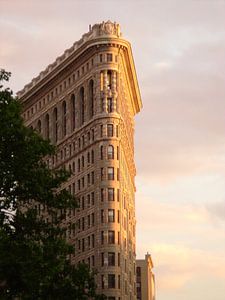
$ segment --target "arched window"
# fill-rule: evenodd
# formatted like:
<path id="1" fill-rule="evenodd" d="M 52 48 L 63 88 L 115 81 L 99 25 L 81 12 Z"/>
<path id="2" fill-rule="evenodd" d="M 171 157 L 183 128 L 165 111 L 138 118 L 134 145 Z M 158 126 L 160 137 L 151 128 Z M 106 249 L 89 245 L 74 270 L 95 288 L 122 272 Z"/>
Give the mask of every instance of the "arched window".
<path id="1" fill-rule="evenodd" d="M 84 101 L 84 89 L 85 88 L 81 87 L 80 92 L 80 124 L 82 125 L 84 122 L 85 106 Z"/>
<path id="2" fill-rule="evenodd" d="M 58 113 L 56 106 L 53 111 L 53 141 L 56 142 L 58 141 L 58 125 L 57 127 Z"/>
<path id="3" fill-rule="evenodd" d="M 48 140 L 49 138 L 49 114 L 46 114 L 45 119 L 45 136 Z"/>
<path id="4" fill-rule="evenodd" d="M 71 96 L 71 128 L 73 132 L 75 129 L 75 96 L 73 93 Z"/>
<path id="5" fill-rule="evenodd" d="M 94 113 L 94 84 L 93 80 L 90 80 L 89 85 L 89 90 L 88 88 L 89 92 L 89 114 L 90 118 L 93 117 Z"/>
<path id="6" fill-rule="evenodd" d="M 107 153 L 108 159 L 114 159 L 114 147 L 111 145 L 109 145 L 107 149 Z"/>
<path id="7" fill-rule="evenodd" d="M 63 136 L 66 136 L 67 132 L 67 124 L 66 115 L 67 109 L 65 100 L 62 104 L 62 128 L 63 126 L 62 130 Z"/>
<path id="8" fill-rule="evenodd" d="M 41 125 L 41 121 L 39 120 L 38 119 L 37 128 L 38 133 L 41 133 L 41 128 L 42 130 Z"/>

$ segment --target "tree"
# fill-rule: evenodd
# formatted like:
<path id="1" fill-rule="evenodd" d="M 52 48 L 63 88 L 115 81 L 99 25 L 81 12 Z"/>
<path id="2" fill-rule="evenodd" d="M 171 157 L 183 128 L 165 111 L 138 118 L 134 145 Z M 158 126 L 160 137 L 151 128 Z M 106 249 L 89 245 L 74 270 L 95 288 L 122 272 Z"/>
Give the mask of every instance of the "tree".
<path id="1" fill-rule="evenodd" d="M 59 213 L 66 210 L 76 208 L 76 202 L 73 196 L 67 191 L 59 188 L 67 180 L 70 174 L 64 170 L 50 170 L 45 162 L 45 158 L 55 154 L 56 148 L 44 139 L 34 130 L 25 126 L 21 114 L 21 104 L 14 98 L 11 90 L 2 86 L 1 82 L 9 80 L 10 74 L 1 69 L 0 76 L 0 295 L 1 299 L 91 299 L 104 299 L 104 296 L 96 296 L 95 289 L 94 275 L 85 264 L 73 267 L 70 262 L 70 257 L 74 252 L 74 248 L 66 242 L 64 236 L 66 228 L 61 225 L 66 214 Z M 39 208 L 45 208 L 45 213 L 39 213 Z"/>

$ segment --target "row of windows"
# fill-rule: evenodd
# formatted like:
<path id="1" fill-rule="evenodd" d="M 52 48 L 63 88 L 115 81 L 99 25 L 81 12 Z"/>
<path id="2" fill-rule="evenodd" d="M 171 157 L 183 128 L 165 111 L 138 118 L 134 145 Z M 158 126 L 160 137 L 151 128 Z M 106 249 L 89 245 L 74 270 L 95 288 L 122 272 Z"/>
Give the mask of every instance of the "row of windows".
<path id="1" fill-rule="evenodd" d="M 95 247 L 95 235 L 93 234 L 91 235 L 89 235 L 86 239 L 86 244 L 85 242 L 85 238 L 81 239 L 81 241 L 79 238 L 78 243 L 78 250 L 84 252 L 86 250 L 90 250 L 90 249 Z"/>
<path id="2" fill-rule="evenodd" d="M 82 238 L 81 240 L 78 240 L 78 249 L 83 252 L 90 249 L 90 247 L 94 248 L 95 246 L 95 235 L 93 234 L 86 238 Z M 106 243 L 110 244 L 114 244 L 116 243 L 115 236 L 115 231 L 111 230 L 110 230 L 106 232 L 105 231 L 101 231 L 101 243 L 102 245 Z M 118 232 L 117 241 L 119 245 L 120 243 L 120 232 Z M 80 226 L 82 226 L 82 221 L 80 221 Z M 79 220 L 78 222 L 78 227 L 79 225 Z"/>
<path id="3" fill-rule="evenodd" d="M 91 185 L 89 184 L 94 184 L 95 180 L 95 175 L 93 170 L 91 173 L 87 174 L 87 186 Z M 82 179 L 78 179 L 77 184 L 78 191 L 80 191 L 80 190 L 85 188 L 85 177 L 80 178 Z"/>
<path id="4" fill-rule="evenodd" d="M 56 97 L 66 90 L 67 88 L 71 86 L 71 84 L 75 83 L 75 81 L 79 79 L 81 75 L 82 75 L 86 72 L 89 71 L 90 67 L 94 65 L 94 59 L 92 59 L 75 72 L 69 77 L 63 81 L 60 85 L 56 87 L 48 94 L 42 99 L 27 111 L 23 116 L 25 120 L 27 119 L 35 113 L 42 109 L 45 105 L 51 101 Z"/>
<path id="5" fill-rule="evenodd" d="M 78 232 L 83 231 L 90 228 L 90 227 L 95 225 L 95 215 L 93 212 L 86 217 L 79 218 L 77 223 L 78 225 Z M 101 223 L 106 223 L 104 222 L 113 223 L 116 221 L 115 218 L 116 218 L 114 209 L 108 209 L 107 213 L 106 215 L 105 210 L 102 209 L 101 212 Z M 117 222 L 120 223 L 120 212 L 118 209 L 117 212 Z M 106 219 L 107 216 L 107 221 Z"/>
<path id="6" fill-rule="evenodd" d="M 105 147 L 104 146 L 100 146 L 100 159 L 102 160 L 106 158 L 107 159 L 114 159 L 114 146 L 110 145 L 109 145 Z M 86 160 L 88 165 L 91 164 L 93 164 L 95 160 L 95 155 L 94 150 L 90 150 L 92 151 L 88 151 L 87 154 Z M 77 171 L 80 172 L 81 170 L 81 169 L 85 168 L 85 157 L 83 154 L 80 159 L 79 157 L 77 160 Z M 73 164 L 69 164 L 69 171 L 74 173 L 75 171 L 75 162 L 71 163 Z M 119 160 L 119 148 L 117 145 L 117 149 L 116 156 L 117 160 Z M 105 148 L 107 152 L 105 154 Z"/>
<path id="7" fill-rule="evenodd" d="M 82 217 L 80 220 L 79 218 L 77 223 L 78 225 L 78 233 L 81 229 L 82 231 L 86 229 L 86 227 L 89 228 L 90 228 L 90 227 L 95 225 L 95 214 L 93 213 L 91 214 L 90 214 L 86 217 L 87 221 L 86 223 L 85 221 L 85 217 Z"/>

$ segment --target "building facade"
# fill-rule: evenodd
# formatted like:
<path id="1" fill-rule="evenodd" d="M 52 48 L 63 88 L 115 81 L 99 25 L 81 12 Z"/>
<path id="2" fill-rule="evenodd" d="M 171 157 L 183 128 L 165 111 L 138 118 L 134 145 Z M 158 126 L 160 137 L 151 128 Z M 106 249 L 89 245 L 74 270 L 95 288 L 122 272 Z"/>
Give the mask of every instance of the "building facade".
<path id="1" fill-rule="evenodd" d="M 96 279 L 98 292 L 103 293 L 111 300 L 125 300 L 136 299 L 136 278 L 135 197 L 134 130 L 134 115 L 140 111 L 142 106 L 134 64 L 130 43 L 122 38 L 119 25 L 108 21 L 90 27 L 88 32 L 52 64 L 50 65 L 19 92 L 18 96 L 23 105 L 23 117 L 27 126 L 31 126 L 57 145 L 57 154 L 47 160 L 50 168 L 57 168 L 64 167 L 72 172 L 72 176 L 62 188 L 68 189 L 76 198 L 79 204 L 79 209 L 67 212 L 66 222 L 67 230 L 67 238 L 75 247 L 75 253 L 71 259 L 74 264 L 84 262 L 98 271 Z"/>
<path id="2" fill-rule="evenodd" d="M 155 277 L 152 271 L 153 267 L 152 257 L 148 253 L 145 255 L 145 259 L 140 260 L 136 260 L 136 278 L 137 296 L 137 300 L 155 300 Z"/>

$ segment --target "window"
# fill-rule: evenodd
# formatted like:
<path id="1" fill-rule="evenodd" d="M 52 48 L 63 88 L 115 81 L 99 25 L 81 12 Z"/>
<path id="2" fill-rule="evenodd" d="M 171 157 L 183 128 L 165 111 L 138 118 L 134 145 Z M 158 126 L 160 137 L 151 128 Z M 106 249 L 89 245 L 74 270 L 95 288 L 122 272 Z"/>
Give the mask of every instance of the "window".
<path id="1" fill-rule="evenodd" d="M 86 250 L 85 249 L 85 241 L 83 237 L 82 242 L 82 251 Z"/>
<path id="2" fill-rule="evenodd" d="M 108 188 L 108 201 L 114 201 L 114 188 Z"/>
<path id="3" fill-rule="evenodd" d="M 82 156 L 82 168 L 84 168 L 84 156 Z"/>
<path id="4" fill-rule="evenodd" d="M 101 223 L 104 223 L 104 210 L 102 208 L 101 213 Z"/>
<path id="5" fill-rule="evenodd" d="M 108 180 L 114 180 L 114 168 L 112 167 L 108 167 L 107 171 L 108 169 Z"/>
<path id="6" fill-rule="evenodd" d="M 76 117 L 75 112 L 75 96 L 73 93 L 71 96 L 71 128 L 73 132 L 75 129 L 75 115 Z"/>
<path id="7" fill-rule="evenodd" d="M 93 165 L 94 161 L 94 150 L 92 150 L 91 153 L 91 162 Z"/>
<path id="8" fill-rule="evenodd" d="M 111 89 L 112 83 L 112 73 L 109 69 L 109 71 L 107 71 L 107 89 Z"/>
<path id="9" fill-rule="evenodd" d="M 94 83 L 92 79 L 89 83 L 89 114 L 90 118 L 93 117 L 94 113 Z"/>
<path id="10" fill-rule="evenodd" d="M 40 119 L 39 121 L 38 119 L 37 128 L 38 133 L 41 133 L 42 128 L 41 123 Z"/>
<path id="11" fill-rule="evenodd" d="M 94 170 L 93 172 L 92 170 L 91 175 L 92 184 L 94 184 Z"/>
<path id="12" fill-rule="evenodd" d="M 108 288 L 115 288 L 115 274 L 108 274 Z"/>
<path id="13" fill-rule="evenodd" d="M 115 231 L 108 231 L 108 243 L 111 244 L 115 244 Z"/>
<path id="14" fill-rule="evenodd" d="M 108 222 L 114 222 L 115 220 L 115 210 L 113 209 L 108 209 Z"/>
<path id="15" fill-rule="evenodd" d="M 105 180 L 104 179 L 104 168 L 101 168 L 101 181 Z"/>
<path id="16" fill-rule="evenodd" d="M 95 256 L 93 254 L 91 257 L 92 263 L 92 267 L 96 266 L 95 265 Z"/>
<path id="17" fill-rule="evenodd" d="M 104 231 L 101 231 L 101 244 L 104 244 Z"/>
<path id="18" fill-rule="evenodd" d="M 113 137 L 113 124 L 107 124 L 107 136 L 109 137 Z"/>
<path id="19" fill-rule="evenodd" d="M 96 235 L 92 234 L 92 248 L 96 247 L 95 246 L 95 236 Z"/>
<path id="20" fill-rule="evenodd" d="M 103 196 L 105 196 L 104 189 L 101 189 L 101 202 L 103 202 L 105 197 Z"/>
<path id="21" fill-rule="evenodd" d="M 95 217 L 94 213 L 91 214 L 92 226 L 93 226 L 95 222 Z"/>
<path id="22" fill-rule="evenodd" d="M 56 142 L 58 141 L 58 132 L 57 121 L 58 117 L 57 108 L 55 107 L 53 111 L 53 141 Z"/>
<path id="23" fill-rule="evenodd" d="M 67 128 L 66 113 L 67 109 L 66 107 L 66 103 L 65 100 L 62 104 L 62 128 L 63 126 L 62 130 L 63 136 L 66 136 L 67 132 Z"/>
<path id="24" fill-rule="evenodd" d="M 92 205 L 94 205 L 95 201 L 95 193 L 93 192 L 92 191 L 91 196 Z"/>
<path id="25" fill-rule="evenodd" d="M 120 253 L 118 253 L 118 266 L 120 266 Z"/>
<path id="26" fill-rule="evenodd" d="M 81 126 L 84 122 L 84 111 L 85 107 L 84 100 L 84 89 L 85 88 L 81 87 L 80 92 L 80 124 Z"/>
<path id="27" fill-rule="evenodd" d="M 79 173 L 81 169 L 80 158 L 78 160 L 78 171 Z"/>
<path id="28" fill-rule="evenodd" d="M 103 136 L 103 125 L 101 125 L 100 128 L 100 134 L 102 138 Z"/>
<path id="29" fill-rule="evenodd" d="M 49 114 L 46 114 L 45 119 L 45 135 L 46 139 L 49 139 L 50 135 L 50 131 L 49 128 L 50 130 L 49 123 Z"/>
<path id="30" fill-rule="evenodd" d="M 101 275 L 101 285 L 103 290 L 105 286 L 104 282 L 105 283 L 104 275 Z"/>
<path id="31" fill-rule="evenodd" d="M 104 266 L 104 253 L 105 252 L 101 253 L 101 265 Z"/>
<path id="32" fill-rule="evenodd" d="M 119 147 L 117 145 L 117 160 L 119 160 Z"/>
<path id="33" fill-rule="evenodd" d="M 109 145 L 107 149 L 107 153 L 108 159 L 114 159 L 114 147 L 111 145 Z"/>
<path id="34" fill-rule="evenodd" d="M 112 54 L 111 53 L 107 53 L 107 62 L 112 62 Z"/>
<path id="35" fill-rule="evenodd" d="M 108 266 L 115 266 L 115 253 L 113 252 L 108 252 Z"/>
<path id="36" fill-rule="evenodd" d="M 102 145 L 100 148 L 100 157 L 102 161 L 104 157 L 103 149 L 104 149 Z"/>
<path id="37" fill-rule="evenodd" d="M 108 97 L 107 100 L 107 112 L 109 113 L 113 112 L 113 102 L 112 97 Z"/>

